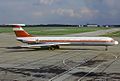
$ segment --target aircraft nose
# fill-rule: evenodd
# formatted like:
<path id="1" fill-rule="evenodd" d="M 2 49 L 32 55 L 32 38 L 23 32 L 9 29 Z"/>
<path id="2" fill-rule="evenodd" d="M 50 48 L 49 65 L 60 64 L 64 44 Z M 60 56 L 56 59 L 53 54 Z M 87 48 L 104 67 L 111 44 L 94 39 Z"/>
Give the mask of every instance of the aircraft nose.
<path id="1" fill-rule="evenodd" d="M 114 44 L 117 45 L 120 43 L 117 41 L 115 41 Z"/>

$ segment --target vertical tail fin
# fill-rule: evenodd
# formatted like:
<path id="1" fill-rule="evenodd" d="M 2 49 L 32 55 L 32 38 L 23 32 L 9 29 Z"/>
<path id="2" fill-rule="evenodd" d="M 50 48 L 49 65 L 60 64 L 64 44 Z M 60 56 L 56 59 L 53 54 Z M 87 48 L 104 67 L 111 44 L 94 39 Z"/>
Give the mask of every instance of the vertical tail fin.
<path id="1" fill-rule="evenodd" d="M 18 37 L 33 37 L 28 33 L 20 26 L 16 25 L 17 26 L 14 26 L 13 30 L 15 33 L 17 38 Z"/>

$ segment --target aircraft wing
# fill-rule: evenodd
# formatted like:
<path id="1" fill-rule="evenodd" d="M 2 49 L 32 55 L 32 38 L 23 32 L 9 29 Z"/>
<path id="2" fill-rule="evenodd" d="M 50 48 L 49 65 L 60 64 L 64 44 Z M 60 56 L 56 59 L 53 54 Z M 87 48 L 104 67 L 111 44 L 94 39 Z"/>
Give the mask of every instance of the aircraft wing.
<path id="1" fill-rule="evenodd" d="M 59 45 L 66 45 L 71 43 L 45 43 L 41 44 L 37 44 L 27 45 L 19 46 L 24 48 L 25 46 L 25 48 L 34 47 L 39 47 L 46 46 Z"/>

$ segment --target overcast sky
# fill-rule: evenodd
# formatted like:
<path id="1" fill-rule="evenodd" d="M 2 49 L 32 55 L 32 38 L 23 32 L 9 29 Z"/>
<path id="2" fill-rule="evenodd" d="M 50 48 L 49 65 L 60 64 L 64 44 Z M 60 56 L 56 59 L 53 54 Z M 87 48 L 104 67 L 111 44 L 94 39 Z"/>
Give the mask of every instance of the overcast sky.
<path id="1" fill-rule="evenodd" d="M 120 0 L 0 0 L 0 24 L 8 24 L 17 23 L 34 24 L 88 24 L 86 23 L 95 24 L 120 24 Z"/>

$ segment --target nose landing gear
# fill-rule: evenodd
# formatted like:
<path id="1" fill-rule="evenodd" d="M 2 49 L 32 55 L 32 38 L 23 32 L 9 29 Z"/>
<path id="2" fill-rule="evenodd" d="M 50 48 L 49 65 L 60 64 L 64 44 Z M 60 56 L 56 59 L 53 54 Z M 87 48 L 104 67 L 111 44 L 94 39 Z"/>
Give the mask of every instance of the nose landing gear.
<path id="1" fill-rule="evenodd" d="M 108 46 L 106 46 L 105 51 L 108 51 Z"/>

